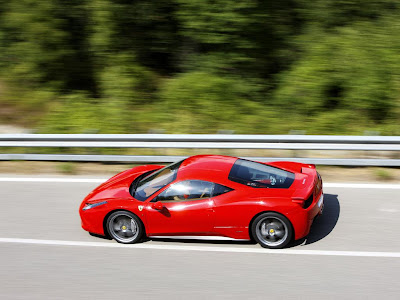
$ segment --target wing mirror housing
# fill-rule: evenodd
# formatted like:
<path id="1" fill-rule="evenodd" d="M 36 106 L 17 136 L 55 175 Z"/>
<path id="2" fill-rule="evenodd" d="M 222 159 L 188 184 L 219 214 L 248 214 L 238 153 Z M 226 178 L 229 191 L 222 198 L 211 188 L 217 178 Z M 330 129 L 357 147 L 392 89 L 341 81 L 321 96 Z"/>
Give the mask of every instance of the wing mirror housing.
<path id="1" fill-rule="evenodd" d="M 159 201 L 152 203 L 151 207 L 156 210 L 162 210 L 164 208 L 163 204 Z"/>

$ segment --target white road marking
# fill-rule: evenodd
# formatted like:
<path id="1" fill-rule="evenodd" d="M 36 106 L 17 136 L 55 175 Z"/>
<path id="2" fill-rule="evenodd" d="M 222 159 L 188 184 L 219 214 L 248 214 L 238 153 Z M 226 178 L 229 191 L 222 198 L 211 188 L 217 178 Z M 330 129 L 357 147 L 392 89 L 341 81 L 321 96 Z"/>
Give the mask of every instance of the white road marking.
<path id="1" fill-rule="evenodd" d="M 102 183 L 109 179 L 107 178 L 77 178 L 70 176 L 72 177 L 0 177 L 0 182 L 44 182 L 65 183 Z M 391 184 L 369 183 L 325 183 L 324 181 L 323 186 L 326 188 L 342 188 L 365 189 L 400 189 L 400 184 Z"/>
<path id="2" fill-rule="evenodd" d="M 400 184 L 390 184 L 370 183 L 323 183 L 323 187 L 334 188 L 344 188 L 363 189 L 400 189 Z"/>
<path id="3" fill-rule="evenodd" d="M 73 241 L 51 240 L 28 239 L 14 238 L 0 238 L 0 243 L 25 244 L 57 246 L 69 246 L 92 247 L 118 248 L 129 249 L 141 249 L 164 250 L 191 251 L 216 252 L 231 253 L 247 253 L 270 254 L 302 255 L 327 256 L 365 257 L 397 258 L 400 258 L 400 252 L 375 252 L 353 251 L 340 251 L 318 250 L 303 250 L 281 249 L 275 249 L 275 250 L 260 248 L 226 247 L 202 246 L 192 246 L 170 245 L 167 244 L 163 245 L 145 244 L 125 245 L 114 242 L 93 242 Z"/>
<path id="4" fill-rule="evenodd" d="M 398 211 L 397 209 L 387 208 L 380 208 L 379 211 L 383 212 L 394 213 L 398 212 Z"/>
<path id="5" fill-rule="evenodd" d="M 104 182 L 108 179 L 106 178 L 84 178 L 62 177 L 47 178 L 43 177 L 18 177 L 12 178 L 0 177 L 0 182 L 45 182 L 66 183 L 100 183 Z"/>

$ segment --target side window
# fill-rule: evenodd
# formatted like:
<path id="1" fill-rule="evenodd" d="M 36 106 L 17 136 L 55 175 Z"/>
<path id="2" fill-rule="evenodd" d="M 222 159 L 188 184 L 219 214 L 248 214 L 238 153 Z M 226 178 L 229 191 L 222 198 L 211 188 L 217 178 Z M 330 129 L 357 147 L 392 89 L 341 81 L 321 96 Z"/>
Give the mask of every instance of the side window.
<path id="1" fill-rule="evenodd" d="M 214 184 L 213 197 L 224 194 L 233 190 L 232 188 L 227 187 L 223 185 L 218 184 Z"/>
<path id="2" fill-rule="evenodd" d="M 204 199 L 211 197 L 211 193 L 213 189 L 214 184 L 210 182 L 203 181 L 197 180 L 188 180 L 173 184 L 154 199 L 152 201 L 190 201 Z"/>

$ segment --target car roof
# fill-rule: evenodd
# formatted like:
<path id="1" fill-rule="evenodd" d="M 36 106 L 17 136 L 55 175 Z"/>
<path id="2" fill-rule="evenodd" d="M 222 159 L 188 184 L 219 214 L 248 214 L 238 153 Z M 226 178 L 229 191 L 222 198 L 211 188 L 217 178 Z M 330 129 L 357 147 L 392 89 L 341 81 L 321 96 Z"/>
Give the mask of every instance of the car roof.
<path id="1" fill-rule="evenodd" d="M 177 178 L 179 180 L 194 179 L 210 181 L 223 183 L 227 181 L 229 173 L 233 165 L 238 158 L 229 156 L 217 155 L 198 155 L 196 156 L 192 156 L 184 160 L 178 169 Z"/>

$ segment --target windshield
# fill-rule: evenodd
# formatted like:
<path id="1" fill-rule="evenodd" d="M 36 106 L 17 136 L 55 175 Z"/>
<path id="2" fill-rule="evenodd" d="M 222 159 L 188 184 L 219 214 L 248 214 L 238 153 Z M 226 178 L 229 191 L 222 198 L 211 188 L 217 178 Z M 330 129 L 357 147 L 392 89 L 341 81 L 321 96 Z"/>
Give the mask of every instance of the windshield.
<path id="1" fill-rule="evenodd" d="M 177 162 L 165 167 L 154 173 L 140 180 L 137 184 L 134 192 L 133 197 L 140 201 L 144 201 L 159 190 L 167 185 L 176 179 L 177 172 L 180 165 L 181 165 L 182 161 Z"/>

